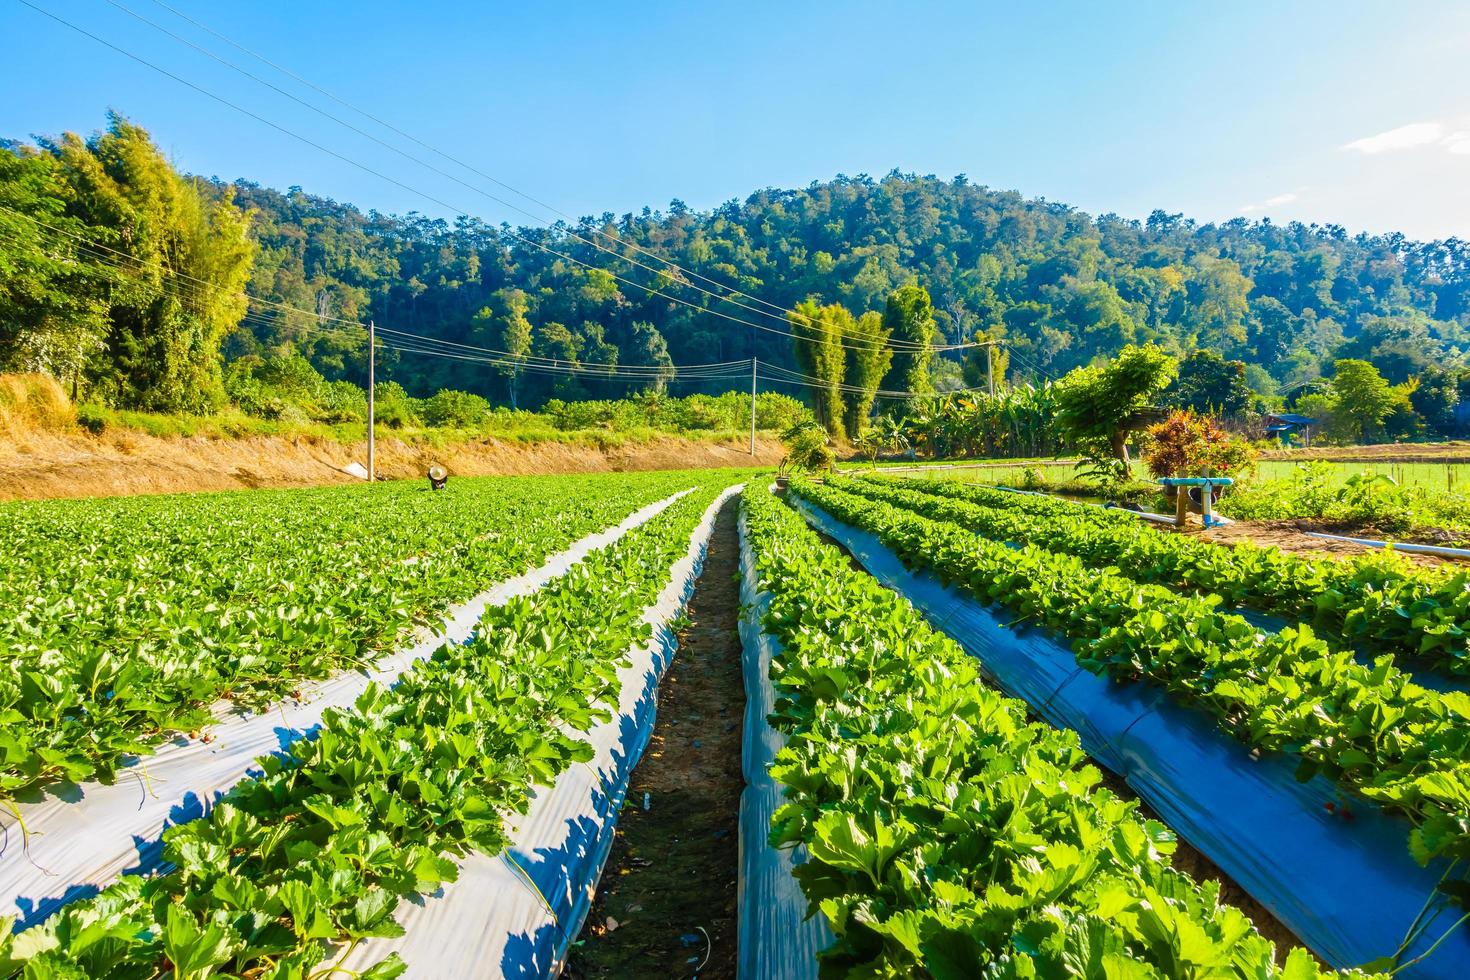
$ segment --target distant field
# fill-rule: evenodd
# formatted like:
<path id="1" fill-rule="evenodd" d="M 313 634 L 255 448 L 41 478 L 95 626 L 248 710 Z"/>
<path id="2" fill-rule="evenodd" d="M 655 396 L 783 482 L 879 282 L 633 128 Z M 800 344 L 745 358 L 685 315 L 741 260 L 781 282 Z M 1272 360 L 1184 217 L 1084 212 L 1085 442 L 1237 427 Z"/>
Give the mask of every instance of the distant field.
<path id="1" fill-rule="evenodd" d="M 1401 486 L 1419 486 L 1432 490 L 1470 493 L 1470 462 L 1393 462 L 1362 459 L 1322 461 L 1318 464 L 1328 466 L 1334 484 L 1340 485 L 1358 474 L 1385 475 Z M 1027 470 L 1039 470 L 1052 483 L 1066 482 L 1072 475 L 1076 460 L 1064 459 L 996 460 L 893 462 L 878 462 L 879 469 L 902 472 L 942 471 L 953 478 L 969 482 L 994 483 L 1018 483 Z M 1257 460 L 1254 473 L 1243 478 L 1242 482 L 1260 484 L 1271 480 L 1292 478 L 1306 460 L 1280 459 Z M 858 472 L 871 468 L 864 461 L 850 461 L 842 466 L 843 471 Z M 1140 479 L 1148 480 L 1146 472 L 1140 465 L 1135 470 Z"/>
<path id="2" fill-rule="evenodd" d="M 931 471 L 917 470 L 911 471 L 915 476 L 938 475 L 965 482 L 1016 484 L 1021 482 L 1027 470 L 1039 470 L 1045 475 L 1049 483 L 1059 483 L 1069 480 L 1073 473 L 1074 462 L 1066 461 L 1059 464 L 1051 461 L 1018 463 L 1008 462 L 998 464 L 973 465 L 962 467 L 945 467 L 942 475 Z"/>
<path id="3" fill-rule="evenodd" d="M 1327 463 L 1335 482 L 1341 483 L 1356 475 L 1366 472 L 1373 475 L 1386 475 L 1402 486 L 1420 486 L 1433 490 L 1465 492 L 1470 489 L 1470 462 L 1375 462 L 1364 460 Z M 1288 479 L 1298 472 L 1299 462 L 1287 460 L 1262 460 L 1257 462 L 1255 475 L 1248 479 L 1257 483 L 1273 479 Z"/>

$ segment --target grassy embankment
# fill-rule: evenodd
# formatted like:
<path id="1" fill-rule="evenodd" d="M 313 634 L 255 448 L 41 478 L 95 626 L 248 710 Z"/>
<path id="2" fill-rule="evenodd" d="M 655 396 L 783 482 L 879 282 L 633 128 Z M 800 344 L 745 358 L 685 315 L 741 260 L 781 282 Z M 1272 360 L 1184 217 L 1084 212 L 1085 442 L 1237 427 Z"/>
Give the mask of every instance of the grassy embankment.
<path id="1" fill-rule="evenodd" d="M 15 438 L 35 432 L 99 434 L 120 431 L 164 439 L 178 438 L 235 439 L 257 436 L 356 444 L 366 440 L 366 424 L 362 421 L 331 423 L 257 418 L 230 406 L 210 415 L 166 414 L 113 408 L 91 404 L 73 405 L 60 385 L 44 375 L 0 374 L 0 432 Z M 434 448 L 485 439 L 524 444 L 551 442 L 602 449 L 642 443 L 670 435 L 701 442 L 722 443 L 749 436 L 747 428 L 678 429 L 640 426 L 560 428 L 552 418 L 541 413 L 519 412 L 505 416 L 492 415 L 481 425 L 469 427 L 390 426 L 379 422 L 377 436 L 395 438 L 404 442 Z"/>

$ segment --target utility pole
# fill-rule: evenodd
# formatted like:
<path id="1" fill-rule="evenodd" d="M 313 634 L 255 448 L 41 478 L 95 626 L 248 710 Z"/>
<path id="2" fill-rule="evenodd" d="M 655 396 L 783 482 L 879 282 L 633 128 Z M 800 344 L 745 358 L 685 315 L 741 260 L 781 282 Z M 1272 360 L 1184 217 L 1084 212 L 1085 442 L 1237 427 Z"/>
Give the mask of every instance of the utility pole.
<path id="1" fill-rule="evenodd" d="M 367 400 L 368 410 L 367 414 L 368 478 L 370 483 L 375 481 L 375 353 L 376 349 L 375 336 L 375 321 L 370 320 L 369 333 L 369 360 Z"/>
<path id="2" fill-rule="evenodd" d="M 987 385 L 989 396 L 994 399 L 995 393 L 995 389 L 993 373 L 993 342 L 987 342 L 986 346 L 987 356 Z"/>
<path id="3" fill-rule="evenodd" d="M 751 417 L 750 440 L 750 454 L 753 458 L 756 453 L 756 408 L 757 386 L 757 358 L 751 357 Z"/>

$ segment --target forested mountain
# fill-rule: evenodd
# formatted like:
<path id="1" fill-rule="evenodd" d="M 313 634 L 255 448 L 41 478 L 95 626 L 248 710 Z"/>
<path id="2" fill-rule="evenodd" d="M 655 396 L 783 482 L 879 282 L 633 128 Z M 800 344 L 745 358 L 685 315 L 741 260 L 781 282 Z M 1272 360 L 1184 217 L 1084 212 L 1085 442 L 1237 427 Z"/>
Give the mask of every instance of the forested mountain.
<path id="1" fill-rule="evenodd" d="M 573 228 L 519 229 L 516 234 L 597 268 L 589 269 L 480 223 L 364 213 L 293 189 L 285 194 L 241 182 L 233 185 L 237 203 L 256 210 L 257 259 L 252 288 L 272 300 L 377 320 L 404 330 L 505 350 L 509 323 L 524 316 L 538 354 L 652 364 L 663 341 L 675 364 L 749 357 L 791 363 L 788 339 L 707 315 L 619 282 L 599 270 L 780 329 L 784 325 L 681 287 L 628 261 L 653 262 L 623 247 L 613 256 L 587 242 L 609 246 L 610 235 L 670 259 L 683 268 L 788 308 L 813 297 L 861 312 L 881 309 L 892 290 L 914 281 L 930 290 L 942 338 L 955 343 L 981 334 L 1009 342 L 1012 378 L 1057 375 L 1134 342 L 1153 340 L 1181 351 L 1204 346 L 1263 368 L 1282 384 L 1317 376 L 1334 356 L 1370 358 L 1393 382 L 1462 356 L 1470 341 L 1470 242 L 1419 243 L 1393 236 L 1351 236 L 1342 228 L 1236 220 L 1217 226 L 1157 212 L 1144 222 L 1085 213 L 968 182 L 893 173 L 880 180 L 842 177 L 799 190 L 763 190 L 704 214 L 674 202 L 667 211 L 587 219 Z M 505 397 L 504 387 L 487 389 L 483 366 L 406 355 L 392 374 L 410 388 L 461 387 Z M 321 368 L 341 369 L 342 346 L 289 321 L 234 338 L 232 351 L 286 339 L 304 345 Z"/>
<path id="2" fill-rule="evenodd" d="M 1206 225 L 1157 211 L 1143 222 L 1107 215 L 1095 218 L 1069 207 L 969 182 L 893 172 L 882 179 L 844 176 L 797 190 L 762 190 L 704 213 L 674 201 L 667 210 L 585 219 L 574 227 L 520 228 L 367 212 L 292 188 L 284 193 L 247 182 L 183 181 L 198 197 L 172 213 L 157 190 L 129 190 L 125 148 L 141 161 L 147 134 L 116 119 L 110 131 L 86 143 L 73 137 L 42 146 L 0 152 L 0 226 L 7 251 L 22 230 L 14 210 L 35 215 L 128 253 L 162 231 L 164 213 L 192 215 L 181 226 L 230 234 L 232 214 L 249 221 L 251 311 L 230 331 L 200 328 L 180 342 L 188 356 L 208 358 L 219 334 L 226 359 L 295 347 L 329 378 L 363 379 L 364 332 L 338 323 L 346 319 L 477 346 L 588 363 L 691 364 L 749 357 L 796 366 L 786 323 L 703 295 L 630 248 L 629 243 L 780 307 L 839 303 L 858 318 L 908 283 L 928 289 L 941 338 L 952 343 L 982 336 L 1006 341 L 1011 380 L 1056 376 L 1134 342 L 1155 341 L 1180 353 L 1203 346 L 1249 363 L 1251 384 L 1261 391 L 1315 377 L 1337 357 L 1365 358 L 1396 383 L 1436 365 L 1459 365 L 1470 341 L 1470 242 L 1414 242 L 1399 236 L 1351 235 L 1341 227 L 1237 221 Z M 53 305 L 76 292 L 75 272 L 54 251 L 67 240 L 41 236 L 32 245 L 53 250 L 7 258 L 36 282 L 21 290 L 7 273 L 0 285 L 0 370 L 70 345 L 35 340 L 72 316 Z M 390 351 L 381 372 L 417 395 L 452 387 L 531 405 L 552 397 L 621 395 L 631 386 L 618 380 L 505 374 L 485 364 Z M 111 351 L 135 358 L 156 325 L 115 322 L 87 350 L 88 376 L 104 397 L 138 401 L 136 386 L 108 385 Z M 211 280 L 210 249 L 167 246 L 137 258 L 148 282 L 166 284 L 171 271 Z M 763 332 L 703 312 L 710 307 L 775 329 Z M 939 387 L 961 383 L 959 364 L 937 369 Z M 218 281 L 228 290 L 236 266 L 219 260 Z M 683 305 L 639 287 L 653 286 L 692 305 Z M 99 172 L 108 178 L 109 199 L 99 195 Z"/>

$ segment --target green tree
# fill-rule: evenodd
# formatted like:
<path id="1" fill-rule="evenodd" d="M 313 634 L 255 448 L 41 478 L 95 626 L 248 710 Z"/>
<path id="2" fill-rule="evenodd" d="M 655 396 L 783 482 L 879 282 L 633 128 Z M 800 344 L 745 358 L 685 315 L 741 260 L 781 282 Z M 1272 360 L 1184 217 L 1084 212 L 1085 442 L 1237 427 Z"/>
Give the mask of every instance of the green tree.
<path id="1" fill-rule="evenodd" d="M 647 390 L 659 395 L 665 394 L 669 383 L 673 380 L 676 374 L 675 367 L 664 336 L 651 322 L 635 322 L 632 327 L 635 358 L 631 363 L 657 368 L 653 378 L 645 385 Z"/>
<path id="2" fill-rule="evenodd" d="M 553 367 L 569 370 L 580 366 L 581 339 L 561 322 L 548 322 L 536 328 L 534 340 L 537 355 L 557 362 Z M 576 400 L 587 396 L 577 373 L 554 373 L 552 390 L 556 397 L 565 400 Z"/>
<path id="3" fill-rule="evenodd" d="M 506 376 L 509 402 L 512 409 L 517 409 L 519 384 L 527 356 L 530 352 L 533 341 L 533 328 L 527 316 L 529 301 L 525 292 L 516 288 L 506 288 L 499 291 L 496 295 L 504 311 L 498 319 L 500 324 L 499 349 L 503 351 L 507 363 L 499 367 L 498 371 Z M 488 321 L 494 315 L 487 306 L 477 316 Z"/>
<path id="4" fill-rule="evenodd" d="M 107 235 L 107 230 L 93 227 L 65 214 L 71 194 L 54 157 L 19 146 L 12 150 L 0 146 L 0 371 L 44 372 L 70 385 L 73 398 L 79 397 L 84 367 L 102 348 L 107 329 L 109 268 L 79 246 L 79 239 L 94 239 Z"/>
<path id="5" fill-rule="evenodd" d="M 480 425 L 489 413 L 490 406 L 485 398 L 471 393 L 451 390 L 442 390 L 421 402 L 422 419 L 430 426 L 470 429 Z"/>
<path id="6" fill-rule="evenodd" d="M 229 195 L 208 199 L 193 182 L 178 174 L 141 128 L 114 114 L 106 132 L 85 141 L 70 133 L 48 146 L 77 196 L 70 209 L 88 223 L 115 227 L 120 248 L 128 257 L 111 293 L 103 355 L 93 360 L 89 379 L 95 394 L 116 404 L 155 411 L 208 411 L 223 402 L 221 342 L 246 312 L 244 287 L 249 275 L 254 246 L 249 237 L 250 216 L 234 206 Z"/>
<path id="7" fill-rule="evenodd" d="M 932 301 L 927 290 L 917 285 L 905 285 L 889 295 L 881 324 L 895 343 L 895 353 L 883 384 L 883 388 L 917 394 L 933 394 L 933 387 L 930 378 L 930 363 L 933 357 L 932 347 L 937 332 Z"/>
<path id="8" fill-rule="evenodd" d="M 793 335 L 799 369 L 812 378 L 813 410 L 817 420 L 833 438 L 841 439 L 844 435 L 842 387 L 846 365 L 843 337 L 856 327 L 852 314 L 839 304 L 820 306 L 813 300 L 806 300 L 787 316 Z"/>
<path id="9" fill-rule="evenodd" d="M 862 437 L 867 428 L 876 393 L 891 364 L 893 353 L 888 344 L 889 332 L 884 328 L 882 315 L 875 311 L 867 311 L 851 323 L 845 335 L 847 346 L 846 354 L 845 387 L 843 396 L 845 427 L 850 438 L 856 440 Z"/>
<path id="10" fill-rule="evenodd" d="M 418 423 L 419 419 L 414 399 L 410 397 L 404 387 L 396 381 L 377 382 L 374 388 L 374 411 L 375 423 L 397 429 L 409 427 Z"/>
<path id="11" fill-rule="evenodd" d="M 1246 364 L 1241 361 L 1227 361 L 1216 351 L 1196 348 L 1179 362 L 1176 380 L 1165 396 L 1168 404 L 1189 410 L 1196 413 L 1228 416 L 1239 414 L 1248 408 L 1252 400 L 1252 392 L 1246 380 Z"/>
<path id="12" fill-rule="evenodd" d="M 1392 388 L 1376 367 L 1367 361 L 1356 359 L 1340 359 L 1335 362 L 1331 388 L 1334 404 L 1334 414 L 1342 425 L 1345 436 L 1353 442 L 1364 442 L 1380 438 L 1384 435 L 1383 423 L 1395 406 L 1397 399 Z"/>
<path id="13" fill-rule="evenodd" d="M 1177 367 L 1176 360 L 1156 345 L 1126 346 L 1113 362 L 1104 367 L 1091 366 L 1074 369 L 1059 382 L 1056 391 L 1057 424 L 1066 437 L 1091 459 L 1114 458 L 1126 466 L 1130 463 L 1127 442 L 1130 433 L 1144 427 L 1148 420 L 1141 412 L 1166 388 L 1174 376 Z"/>
<path id="14" fill-rule="evenodd" d="M 982 345 L 969 350 L 963 363 L 963 379 L 966 385 L 972 388 L 994 389 L 998 393 L 1004 388 L 1010 361 L 1010 350 L 1001 342 L 1004 335 L 1004 326 L 997 326 L 994 330 L 977 332 L 972 339 Z"/>
<path id="15" fill-rule="evenodd" d="M 124 406 L 161 411 L 206 411 L 224 401 L 221 344 L 246 311 L 243 289 L 251 268 L 250 215 L 233 205 L 229 192 L 202 192 L 199 183 L 176 172 L 143 129 L 114 114 L 106 131 L 86 141 L 72 133 L 34 148 L 0 146 L 0 204 L 9 209 L 0 220 L 7 235 L 0 256 L 0 367 L 43 370 L 71 384 L 73 392 Z"/>
<path id="16" fill-rule="evenodd" d="M 1417 384 L 1409 394 L 1410 404 L 1435 434 L 1444 437 L 1452 436 L 1457 428 L 1455 414 L 1460 398 L 1458 377 L 1441 367 L 1430 367 L 1417 380 Z"/>

